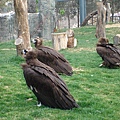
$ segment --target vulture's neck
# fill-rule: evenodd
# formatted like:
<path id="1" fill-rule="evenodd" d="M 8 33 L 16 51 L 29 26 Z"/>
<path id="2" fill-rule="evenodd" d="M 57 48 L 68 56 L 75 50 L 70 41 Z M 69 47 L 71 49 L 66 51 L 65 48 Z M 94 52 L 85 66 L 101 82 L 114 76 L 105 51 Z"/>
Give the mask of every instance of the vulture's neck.
<path id="1" fill-rule="evenodd" d="M 39 66 L 41 62 L 36 58 L 32 59 L 26 60 L 27 64 L 33 66 Z"/>
<path id="2" fill-rule="evenodd" d="M 43 45 L 38 45 L 40 46 L 36 46 L 37 49 L 44 47 Z"/>

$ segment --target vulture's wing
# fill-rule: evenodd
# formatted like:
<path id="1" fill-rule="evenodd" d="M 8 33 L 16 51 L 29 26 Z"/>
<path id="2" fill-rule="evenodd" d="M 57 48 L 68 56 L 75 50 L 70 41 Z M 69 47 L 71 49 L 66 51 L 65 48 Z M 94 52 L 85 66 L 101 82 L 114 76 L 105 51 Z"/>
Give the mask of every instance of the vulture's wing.
<path id="1" fill-rule="evenodd" d="M 64 56 L 53 49 L 48 47 L 45 47 L 41 46 L 38 51 L 38 59 L 42 62 L 53 68 L 57 73 L 64 73 L 68 75 L 72 75 L 72 68 L 69 63 L 64 57 Z"/>
<path id="2" fill-rule="evenodd" d="M 38 49 L 40 50 L 45 54 L 48 56 L 51 56 L 51 58 L 61 59 L 62 61 L 67 62 L 68 62 L 64 57 L 64 56 L 55 50 L 51 48 L 44 46 L 42 46 Z"/>
<path id="3" fill-rule="evenodd" d="M 27 85 L 31 88 L 33 92 L 36 96 L 38 100 L 38 102 L 40 102 L 44 105 L 55 108 L 68 109 L 72 109 L 74 107 L 78 107 L 78 106 L 75 101 L 71 94 L 69 92 L 65 83 L 59 77 L 53 70 L 53 72 L 47 68 L 43 66 L 39 67 L 32 66 L 31 68 L 28 68 L 24 70 L 24 76 L 26 80 Z"/>
<path id="4" fill-rule="evenodd" d="M 101 44 L 101 46 L 97 46 L 96 50 L 97 52 L 102 58 L 104 62 L 110 65 L 110 64 L 113 65 L 118 66 L 116 65 L 120 63 L 120 54 L 119 50 L 115 47 L 111 45 L 107 44 L 106 46 L 102 46 Z"/>

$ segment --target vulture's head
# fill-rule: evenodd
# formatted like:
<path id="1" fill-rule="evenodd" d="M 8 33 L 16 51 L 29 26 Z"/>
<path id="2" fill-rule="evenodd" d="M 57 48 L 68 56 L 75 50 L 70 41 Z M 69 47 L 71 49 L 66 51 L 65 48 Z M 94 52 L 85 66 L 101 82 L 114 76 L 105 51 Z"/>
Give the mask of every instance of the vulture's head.
<path id="1" fill-rule="evenodd" d="M 25 56 L 26 60 L 32 59 L 36 59 L 37 57 L 37 51 L 33 50 L 31 51 L 30 51 L 26 53 L 26 58 Z"/>
<path id="2" fill-rule="evenodd" d="M 106 38 L 103 37 L 99 38 L 97 45 L 98 44 L 108 44 L 109 42 L 110 41 Z"/>
<path id="3" fill-rule="evenodd" d="M 32 40 L 32 41 L 35 45 L 35 47 L 40 47 L 42 45 L 43 41 L 43 39 L 38 37 Z"/>
<path id="4" fill-rule="evenodd" d="M 24 57 L 26 60 L 31 59 L 36 59 L 37 57 L 37 51 L 33 50 L 29 50 L 31 51 L 24 49 L 22 52 L 22 53 L 24 56 Z"/>

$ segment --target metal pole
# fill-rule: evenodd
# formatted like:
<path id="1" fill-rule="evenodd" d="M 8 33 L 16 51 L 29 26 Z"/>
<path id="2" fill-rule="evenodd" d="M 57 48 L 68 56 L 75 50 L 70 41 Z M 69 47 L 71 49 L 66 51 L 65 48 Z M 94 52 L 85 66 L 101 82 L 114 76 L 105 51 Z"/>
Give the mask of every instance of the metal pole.
<path id="1" fill-rule="evenodd" d="M 79 0 L 80 13 L 80 26 L 84 20 L 86 16 L 86 0 Z"/>

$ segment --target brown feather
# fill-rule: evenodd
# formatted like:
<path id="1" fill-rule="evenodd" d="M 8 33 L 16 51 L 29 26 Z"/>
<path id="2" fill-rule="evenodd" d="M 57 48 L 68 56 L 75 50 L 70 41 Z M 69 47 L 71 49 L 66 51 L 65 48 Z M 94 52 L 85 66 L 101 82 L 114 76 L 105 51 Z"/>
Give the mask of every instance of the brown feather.
<path id="1" fill-rule="evenodd" d="M 36 58 L 40 59 L 38 60 L 45 64 L 51 67 L 58 73 L 63 73 L 70 76 L 71 75 L 73 74 L 72 68 L 70 64 L 64 57 L 64 56 L 55 50 L 49 47 L 43 46 L 42 43 L 42 39 L 40 38 L 36 38 L 35 41 L 36 41 L 35 44 L 36 49 L 37 47 L 38 53 L 38 57 Z"/>
<path id="2" fill-rule="evenodd" d="M 54 70 L 54 69 L 48 66 L 41 62 L 36 58 L 37 56 L 36 51 L 29 51 L 26 55 L 26 64 L 22 64 L 23 72 L 26 82 L 27 86 L 31 89 L 37 98 L 38 102 L 40 102 L 44 105 L 53 108 L 68 109 L 77 108 L 78 106 L 78 105 L 73 97 L 70 93 L 65 83 Z"/>
<path id="3" fill-rule="evenodd" d="M 118 48 L 114 45 L 110 43 L 109 44 L 109 40 L 105 38 L 100 38 L 98 41 L 96 48 L 97 53 L 99 54 L 103 61 L 103 66 L 105 66 L 111 68 L 112 68 L 120 66 L 120 49 Z"/>

